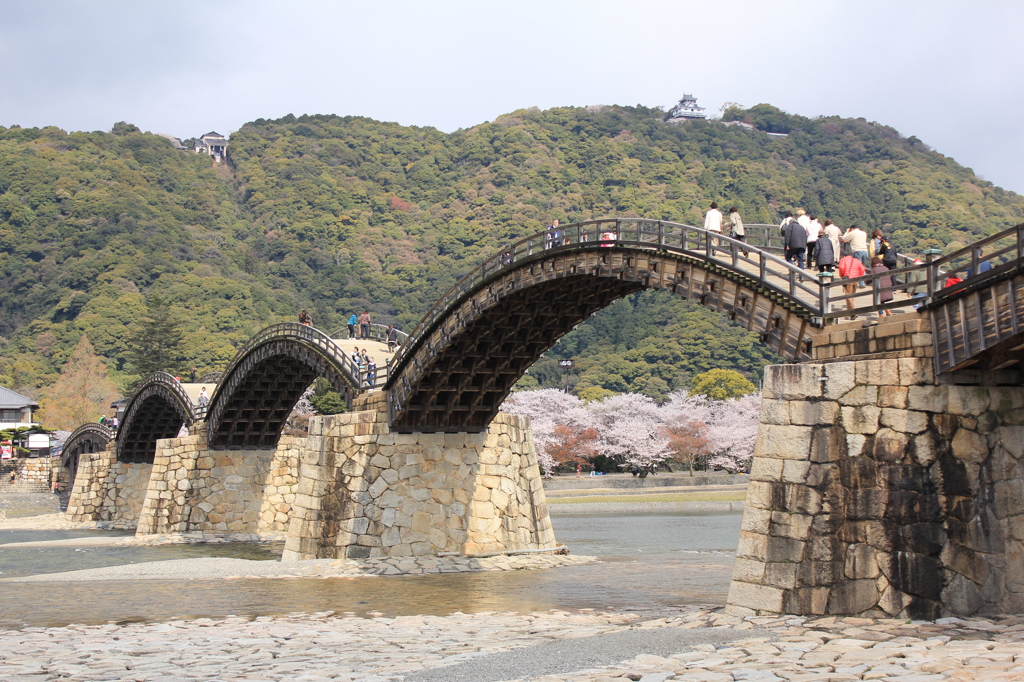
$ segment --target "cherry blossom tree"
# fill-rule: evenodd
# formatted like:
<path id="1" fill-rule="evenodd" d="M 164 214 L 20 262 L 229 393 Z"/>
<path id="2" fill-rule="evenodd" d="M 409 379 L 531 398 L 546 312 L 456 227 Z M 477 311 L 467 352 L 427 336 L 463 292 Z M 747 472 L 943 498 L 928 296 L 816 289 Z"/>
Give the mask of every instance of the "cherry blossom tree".
<path id="1" fill-rule="evenodd" d="M 716 418 L 709 426 L 709 439 L 714 445 L 715 455 L 708 462 L 709 466 L 725 469 L 733 472 L 747 470 L 753 456 L 759 423 L 761 402 L 761 395 L 752 394 L 722 402 Z"/>
<path id="2" fill-rule="evenodd" d="M 557 442 L 555 427 L 559 424 L 588 428 L 590 424 L 582 400 L 558 389 L 544 389 L 532 391 L 522 391 L 514 393 L 505 401 L 501 409 L 510 414 L 526 416 L 530 418 L 534 443 L 539 462 L 546 475 L 551 475 L 558 463 L 548 448 Z"/>
<path id="3" fill-rule="evenodd" d="M 595 420 L 595 427 L 600 435 L 598 451 L 618 463 L 620 467 L 629 470 L 649 471 L 669 457 L 668 440 L 661 431 L 664 421 L 663 411 L 652 399 L 644 395 L 635 393 L 611 396 L 599 402 L 590 403 L 587 408 Z"/>
<path id="4" fill-rule="evenodd" d="M 647 472 L 666 460 L 673 459 L 688 463 L 692 472 L 694 462 L 705 459 L 709 468 L 739 471 L 747 469 L 752 456 L 759 420 L 760 396 L 755 394 L 729 400 L 715 400 L 702 395 L 673 392 L 666 403 L 660 406 L 647 396 L 640 394 L 621 394 L 585 404 L 580 399 L 556 389 L 514 392 L 501 408 L 508 413 L 529 416 L 538 459 L 547 476 L 560 464 L 590 459 L 601 454 L 613 460 L 623 469 Z"/>

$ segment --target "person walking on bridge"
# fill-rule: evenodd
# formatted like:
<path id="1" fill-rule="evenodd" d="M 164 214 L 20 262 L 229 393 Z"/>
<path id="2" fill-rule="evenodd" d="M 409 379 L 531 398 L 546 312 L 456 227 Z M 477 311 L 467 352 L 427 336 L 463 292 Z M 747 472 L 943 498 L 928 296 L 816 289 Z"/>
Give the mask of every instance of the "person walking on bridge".
<path id="1" fill-rule="evenodd" d="M 544 249 L 547 250 L 553 247 L 562 245 L 563 233 L 559 226 L 559 220 L 554 218 L 545 235 Z"/>
<path id="2" fill-rule="evenodd" d="M 822 233 L 822 226 L 815 216 L 811 215 L 806 229 L 807 233 L 806 266 L 809 270 L 816 261 L 816 255 L 819 239 Z"/>
<path id="3" fill-rule="evenodd" d="M 722 223 L 723 215 L 718 209 L 716 202 L 711 202 L 710 207 L 705 216 L 704 229 L 712 233 L 716 233 L 721 236 L 722 230 Z M 711 237 L 712 246 L 719 247 L 719 239 L 716 237 Z"/>
<path id="4" fill-rule="evenodd" d="M 395 352 L 398 343 L 398 339 L 397 335 L 398 331 L 396 327 L 392 324 L 390 324 L 387 329 L 386 336 L 386 340 L 389 352 Z"/>
<path id="5" fill-rule="evenodd" d="M 852 255 L 846 255 L 839 262 L 839 273 L 841 278 L 846 279 L 855 279 L 859 277 L 863 277 L 866 273 L 864 266 L 858 258 Z M 843 283 L 844 292 L 846 295 L 846 306 L 848 310 L 852 310 L 855 306 L 854 296 L 856 293 L 857 286 L 856 282 Z M 854 320 L 857 316 L 851 316 Z"/>
<path id="6" fill-rule="evenodd" d="M 828 239 L 832 244 L 833 258 L 837 263 L 841 255 L 841 233 L 839 228 L 832 221 L 827 219 L 824 223 L 822 232 L 822 236 Z"/>
<path id="7" fill-rule="evenodd" d="M 804 255 L 807 244 L 807 235 L 806 228 L 797 220 L 793 220 L 790 215 L 789 222 L 784 222 L 783 233 L 786 257 L 787 261 L 794 264 L 801 269 L 805 269 L 804 260 Z"/>
<path id="8" fill-rule="evenodd" d="M 208 405 L 209 401 L 205 386 L 203 386 L 197 399 L 198 406 L 204 408 Z"/>
<path id="9" fill-rule="evenodd" d="M 836 255 L 833 246 L 832 240 L 822 235 L 818 240 L 815 258 L 816 265 L 819 273 L 824 272 L 833 272 L 836 264 Z"/>
<path id="10" fill-rule="evenodd" d="M 849 244 L 854 257 L 858 259 L 866 270 L 869 264 L 868 240 L 867 234 L 855 224 L 850 226 L 842 237 L 842 241 Z"/>
<path id="11" fill-rule="evenodd" d="M 731 207 L 729 210 L 729 219 L 732 231 L 732 238 L 741 242 L 745 242 L 746 238 L 745 227 L 737 207 Z M 742 250 L 744 256 L 748 256 L 749 252 L 747 248 L 743 247 Z"/>
<path id="12" fill-rule="evenodd" d="M 357 332 L 358 318 L 356 313 L 352 313 L 348 320 L 347 324 L 349 335 L 349 339 L 353 339 L 357 338 Z"/>
<path id="13" fill-rule="evenodd" d="M 312 326 L 312 320 L 311 315 L 304 308 L 300 313 L 298 319 L 300 324 L 307 326 Z"/>
<path id="14" fill-rule="evenodd" d="M 370 339 L 370 330 L 371 320 L 369 311 L 364 311 L 359 317 L 360 335 L 362 339 Z"/>

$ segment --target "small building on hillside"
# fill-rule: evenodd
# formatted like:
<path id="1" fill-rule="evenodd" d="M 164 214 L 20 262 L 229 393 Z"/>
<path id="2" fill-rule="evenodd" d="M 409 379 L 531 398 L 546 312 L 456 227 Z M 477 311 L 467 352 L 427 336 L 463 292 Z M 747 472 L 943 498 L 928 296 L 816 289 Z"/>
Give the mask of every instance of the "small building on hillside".
<path id="1" fill-rule="evenodd" d="M 27 397 L 0 386 L 0 429 L 5 429 L 27 427 L 34 425 L 33 412 L 39 408 L 39 404 Z"/>
<path id="2" fill-rule="evenodd" d="M 194 150 L 196 153 L 205 154 L 213 157 L 215 163 L 219 163 L 223 161 L 226 156 L 226 151 L 228 144 L 226 137 L 216 132 L 210 132 L 201 136 L 194 144 Z"/>
<path id="3" fill-rule="evenodd" d="M 670 123 L 682 123 L 689 120 L 699 120 L 706 119 L 705 108 L 698 106 L 696 98 L 690 94 L 684 94 L 683 98 L 679 100 L 676 106 L 667 113 L 664 120 Z"/>

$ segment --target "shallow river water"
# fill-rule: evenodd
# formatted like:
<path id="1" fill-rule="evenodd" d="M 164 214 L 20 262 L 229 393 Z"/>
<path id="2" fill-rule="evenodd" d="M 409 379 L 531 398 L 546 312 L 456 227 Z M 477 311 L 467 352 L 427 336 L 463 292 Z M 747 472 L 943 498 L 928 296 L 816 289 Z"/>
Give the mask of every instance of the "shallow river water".
<path id="1" fill-rule="evenodd" d="M 233 580 L 0 583 L 0 628 L 236 615 L 251 616 L 323 611 L 386 616 L 492 611 L 526 612 L 551 609 L 656 610 L 672 605 L 725 603 L 742 514 L 647 514 L 553 515 L 556 538 L 576 554 L 598 556 L 602 563 L 542 570 L 395 577 L 252 579 Z M 0 548 L 0 578 L 133 563 L 206 556 L 276 560 L 282 545 L 231 544 L 177 545 L 147 548 L 87 547 Z M 44 532 L 0 531 L 0 543 L 53 539 L 98 534 L 93 532 L 48 531 Z"/>

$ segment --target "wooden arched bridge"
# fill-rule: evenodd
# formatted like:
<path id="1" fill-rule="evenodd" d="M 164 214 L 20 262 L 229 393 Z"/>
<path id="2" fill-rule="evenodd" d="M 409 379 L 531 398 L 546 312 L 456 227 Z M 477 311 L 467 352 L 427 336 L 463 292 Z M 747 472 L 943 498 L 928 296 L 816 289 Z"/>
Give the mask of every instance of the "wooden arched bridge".
<path id="1" fill-rule="evenodd" d="M 817 278 L 782 259 L 777 226 L 749 225 L 746 243 L 679 223 L 636 219 L 591 220 L 535 235 L 502 249 L 465 276 L 430 309 L 409 336 L 402 335 L 401 346 L 389 366 L 381 366 L 372 382 L 330 335 L 308 326 L 288 322 L 265 328 L 241 348 L 221 376 L 205 410 L 198 407 L 172 376 L 160 372 L 146 378 L 130 399 L 117 436 L 119 461 L 152 461 L 156 439 L 175 437 L 181 427 L 205 420 L 211 449 L 262 449 L 275 447 L 290 410 L 316 377 L 323 377 L 349 401 L 359 392 L 382 386 L 386 389 L 391 430 L 401 432 L 477 432 L 485 430 L 515 382 L 558 339 L 595 312 L 629 293 L 650 288 L 667 290 L 724 313 L 792 363 L 810 360 L 810 333 L 837 318 L 908 306 L 907 280 L 916 278 L 925 296 L 918 301 L 933 319 L 937 373 L 972 365 L 993 368 L 1014 364 L 1024 355 L 1024 326 L 1017 319 L 1024 306 L 1024 225 L 996 234 L 953 254 L 886 273 L 902 283 L 883 288 L 879 274 L 858 278 L 865 285 L 850 296 L 830 277 Z M 82 427 L 64 452 L 93 446 L 103 435 Z M 880 302 L 887 290 L 896 293 L 895 301 Z M 958 276 L 963 282 L 946 288 L 949 276 Z"/>

